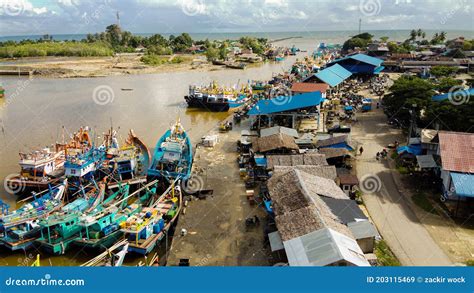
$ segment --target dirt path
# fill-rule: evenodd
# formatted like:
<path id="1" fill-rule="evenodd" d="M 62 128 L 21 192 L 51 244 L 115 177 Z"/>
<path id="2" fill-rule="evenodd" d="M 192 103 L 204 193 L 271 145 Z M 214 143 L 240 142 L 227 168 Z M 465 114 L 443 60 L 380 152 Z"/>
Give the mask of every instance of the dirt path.
<path id="1" fill-rule="evenodd" d="M 240 178 L 237 162 L 236 142 L 240 137 L 241 128 L 237 128 L 226 134 L 219 134 L 219 143 L 213 148 L 203 148 L 197 151 L 194 163 L 200 171 L 198 181 L 204 185 L 204 189 L 213 189 L 214 193 L 206 199 L 200 200 L 195 199 L 189 203 L 185 215 L 181 215 L 172 244 L 168 261 L 168 265 L 176 265 L 183 258 L 190 259 L 190 266 L 254 266 L 269 265 L 267 251 L 264 247 L 262 226 L 247 230 L 245 226 L 245 218 L 256 215 L 264 219 L 264 212 L 261 207 L 250 205 L 246 199 L 244 183 Z M 188 233 L 184 236 L 179 236 L 181 229 L 186 229 Z"/>
<path id="2" fill-rule="evenodd" d="M 400 131 L 392 129 L 386 124 L 386 118 L 381 110 L 375 110 L 366 114 L 358 114 L 359 121 L 353 130 L 352 138 L 362 145 L 364 149 L 363 155 L 357 157 L 357 173 L 362 185 L 367 184 L 366 189 L 372 190 L 363 196 L 364 203 L 381 234 L 402 264 L 406 266 L 448 266 L 454 264 L 433 239 L 412 209 L 409 197 L 406 196 L 395 181 L 392 171 L 389 167 L 387 162 L 380 162 L 375 159 L 375 154 L 389 144 L 396 140 L 403 141 Z M 371 181 L 375 185 L 370 185 Z"/>

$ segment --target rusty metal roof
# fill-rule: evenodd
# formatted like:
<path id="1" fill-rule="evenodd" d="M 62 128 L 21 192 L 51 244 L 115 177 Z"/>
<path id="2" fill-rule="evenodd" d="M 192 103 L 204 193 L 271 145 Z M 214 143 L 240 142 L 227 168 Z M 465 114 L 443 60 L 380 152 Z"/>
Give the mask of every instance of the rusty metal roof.
<path id="1" fill-rule="evenodd" d="M 440 153 L 443 169 L 456 172 L 465 172 L 470 173 L 474 172 L 474 134 L 470 133 L 440 131 L 438 135 L 439 137 Z"/>

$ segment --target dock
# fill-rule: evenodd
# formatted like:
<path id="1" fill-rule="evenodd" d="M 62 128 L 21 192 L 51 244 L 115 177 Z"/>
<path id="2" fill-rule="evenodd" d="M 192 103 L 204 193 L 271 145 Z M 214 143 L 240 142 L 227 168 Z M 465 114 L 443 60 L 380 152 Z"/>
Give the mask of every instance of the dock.
<path id="1" fill-rule="evenodd" d="M 207 147 L 199 146 L 196 151 L 193 172 L 201 189 L 213 190 L 213 194 L 203 199 L 192 197 L 180 216 L 170 250 L 167 266 L 177 266 L 181 259 L 189 260 L 190 266 L 256 266 L 269 265 L 267 250 L 264 246 L 264 236 L 262 230 L 263 220 L 260 227 L 246 228 L 245 219 L 256 215 L 261 219 L 265 219 L 265 213 L 263 208 L 256 205 L 252 205 L 247 201 L 245 186 L 239 175 L 239 169 L 237 163 L 238 154 L 236 150 L 236 143 L 239 138 L 241 129 L 248 129 L 248 126 L 241 125 L 226 133 L 219 133 L 217 126 L 210 134 L 219 134 L 219 141 L 215 147 Z"/>

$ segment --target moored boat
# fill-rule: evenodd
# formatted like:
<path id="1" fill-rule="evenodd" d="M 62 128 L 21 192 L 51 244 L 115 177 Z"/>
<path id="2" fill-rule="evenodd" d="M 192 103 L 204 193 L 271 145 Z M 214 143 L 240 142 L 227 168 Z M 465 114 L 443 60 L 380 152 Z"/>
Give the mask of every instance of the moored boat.
<path id="1" fill-rule="evenodd" d="M 167 180 L 180 178 L 184 180 L 188 179 L 191 173 L 192 161 L 193 154 L 192 153 L 192 144 L 190 139 L 180 122 L 178 121 L 168 130 L 165 133 L 158 141 L 156 145 L 152 162 L 148 172 L 148 177 L 153 177 L 167 179 Z"/>
<path id="2" fill-rule="evenodd" d="M 144 255 L 150 253 L 158 244 L 163 238 L 167 237 L 170 230 L 177 219 L 181 210 L 182 196 L 180 185 L 176 184 L 180 180 L 175 180 L 168 188 L 154 203 L 147 207 L 143 207 L 140 212 L 133 215 L 121 224 L 122 230 L 125 234 L 125 238 L 129 243 L 129 252 L 133 252 Z"/>
<path id="3" fill-rule="evenodd" d="M 33 195 L 34 199 L 31 201 L 26 203 L 18 209 L 10 213 L 4 215 L 0 217 L 0 242 L 6 247 L 13 251 L 21 249 L 24 250 L 32 246 L 33 242 L 40 232 L 40 226 L 37 224 L 39 219 L 48 217 L 51 214 L 60 209 L 63 205 L 63 201 L 67 187 L 67 179 L 61 184 L 54 187 L 50 187 L 49 192 L 42 195 L 43 196 Z"/>

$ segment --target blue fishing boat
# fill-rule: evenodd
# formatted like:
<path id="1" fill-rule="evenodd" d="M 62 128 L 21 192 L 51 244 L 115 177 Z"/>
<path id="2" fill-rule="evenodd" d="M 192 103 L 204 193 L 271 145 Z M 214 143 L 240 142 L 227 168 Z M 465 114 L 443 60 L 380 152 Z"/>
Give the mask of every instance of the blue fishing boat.
<path id="1" fill-rule="evenodd" d="M 178 121 L 159 139 L 156 145 L 151 166 L 148 171 L 148 176 L 153 178 L 165 178 L 169 180 L 179 178 L 185 180 L 190 177 L 192 164 L 192 146 L 191 141 L 180 122 Z"/>
<path id="2" fill-rule="evenodd" d="M 25 250 L 32 246 L 36 237 L 39 235 L 40 227 L 38 224 L 39 219 L 47 217 L 58 210 L 63 206 L 63 199 L 66 191 L 67 181 L 66 179 L 62 184 L 49 188 L 49 192 L 32 196 L 33 200 L 26 203 L 18 209 L 10 213 L 6 213 L 0 217 L 0 241 L 4 246 L 13 251 L 18 250 Z"/>

